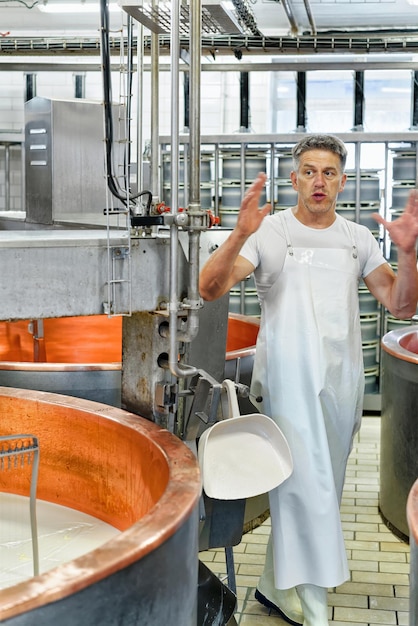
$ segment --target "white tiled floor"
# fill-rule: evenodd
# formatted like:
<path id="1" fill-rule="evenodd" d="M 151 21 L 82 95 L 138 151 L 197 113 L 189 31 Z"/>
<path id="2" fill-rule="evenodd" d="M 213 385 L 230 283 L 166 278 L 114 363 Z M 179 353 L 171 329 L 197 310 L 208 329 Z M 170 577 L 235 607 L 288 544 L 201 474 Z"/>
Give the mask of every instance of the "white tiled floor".
<path id="1" fill-rule="evenodd" d="M 349 461 L 341 511 L 351 574 L 351 579 L 340 587 L 328 590 L 329 624 L 336 626 L 377 626 L 382 624 L 408 626 L 409 584 L 409 546 L 394 535 L 383 523 L 378 510 L 380 429 L 380 417 L 364 417 Z M 261 526 L 243 536 L 241 543 L 233 549 L 234 553 L 238 603 L 235 619 L 240 626 L 270 626 L 286 624 L 275 612 L 270 612 L 254 600 L 254 591 L 262 569 L 270 522 L 270 517 Z M 199 558 L 223 579 L 226 574 L 225 556 L 223 548 L 200 553 Z"/>

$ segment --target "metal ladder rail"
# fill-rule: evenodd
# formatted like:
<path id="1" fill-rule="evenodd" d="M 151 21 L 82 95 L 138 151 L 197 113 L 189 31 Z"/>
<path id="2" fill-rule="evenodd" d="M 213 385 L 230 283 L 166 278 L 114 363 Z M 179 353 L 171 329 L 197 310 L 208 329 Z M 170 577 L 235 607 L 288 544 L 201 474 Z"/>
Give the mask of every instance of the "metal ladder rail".
<path id="1" fill-rule="evenodd" d="M 132 282 L 130 220 L 130 166 L 129 159 L 130 145 L 128 145 L 128 130 L 131 120 L 126 118 L 130 109 L 130 94 L 127 94 L 123 78 L 126 73 L 126 68 L 123 32 L 123 27 L 120 32 L 120 40 L 119 103 L 112 110 L 110 114 L 114 117 L 115 129 L 114 144 L 117 148 L 110 158 L 114 160 L 115 172 L 115 183 L 122 196 L 126 195 L 126 205 L 122 208 L 114 208 L 115 199 L 107 186 L 106 196 L 107 234 L 107 257 L 108 275 L 106 284 L 107 296 L 107 301 L 103 302 L 104 313 L 110 317 L 120 315 L 129 317 L 132 313 Z M 111 240 L 111 224 L 110 219 L 112 215 L 118 217 L 118 232 L 126 237 L 126 245 L 120 246 L 113 246 Z M 106 161 L 106 134 L 104 126 L 104 155 Z"/>
<path id="2" fill-rule="evenodd" d="M 30 515 L 34 576 L 39 575 L 39 553 L 36 510 L 36 502 L 37 484 L 39 465 L 39 446 L 38 439 L 34 436 L 30 434 L 16 434 L 18 435 L 0 436 L 0 470 L 10 470 L 16 468 L 23 467 L 26 459 L 28 465 L 32 465 L 30 492 Z"/>

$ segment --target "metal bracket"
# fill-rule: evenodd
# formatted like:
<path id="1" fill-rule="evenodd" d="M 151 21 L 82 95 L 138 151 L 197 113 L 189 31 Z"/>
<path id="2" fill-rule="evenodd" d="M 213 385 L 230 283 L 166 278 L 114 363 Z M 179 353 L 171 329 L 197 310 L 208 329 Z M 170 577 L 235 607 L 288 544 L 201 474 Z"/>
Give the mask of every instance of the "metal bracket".
<path id="1" fill-rule="evenodd" d="M 198 438 L 208 426 L 215 423 L 220 403 L 222 384 L 217 381 L 206 372 L 200 369 L 198 374 L 191 382 L 190 388 L 193 392 L 193 400 L 187 417 L 185 421 L 183 439 L 187 441 Z"/>
<path id="2" fill-rule="evenodd" d="M 165 412 L 168 412 L 169 408 L 176 407 L 177 403 L 178 387 L 178 383 L 157 382 L 155 388 L 155 402 L 159 409 L 164 409 Z"/>

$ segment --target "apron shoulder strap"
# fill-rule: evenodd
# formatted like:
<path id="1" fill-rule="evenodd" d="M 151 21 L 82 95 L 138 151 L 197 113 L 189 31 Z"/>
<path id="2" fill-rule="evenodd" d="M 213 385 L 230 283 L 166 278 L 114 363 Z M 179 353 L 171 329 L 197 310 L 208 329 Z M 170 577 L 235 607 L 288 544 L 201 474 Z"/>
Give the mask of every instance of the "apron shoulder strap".
<path id="1" fill-rule="evenodd" d="M 294 254 L 287 222 L 286 216 L 284 211 L 282 211 L 279 215 L 280 220 L 282 224 L 285 236 L 287 249 L 287 253 L 291 256 Z"/>

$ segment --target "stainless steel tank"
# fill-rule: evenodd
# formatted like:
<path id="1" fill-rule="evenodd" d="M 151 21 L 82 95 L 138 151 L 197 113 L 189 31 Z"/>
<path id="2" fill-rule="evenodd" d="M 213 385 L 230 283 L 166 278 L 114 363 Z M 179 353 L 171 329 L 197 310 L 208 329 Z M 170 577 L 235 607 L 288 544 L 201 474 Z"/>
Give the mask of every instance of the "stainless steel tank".
<path id="1" fill-rule="evenodd" d="M 408 495 L 413 484 L 418 476 L 418 429 L 417 425 L 418 405 L 418 326 L 407 326 L 387 333 L 382 339 L 382 384 L 381 388 L 382 400 L 381 427 L 380 493 L 379 506 L 381 514 L 388 526 L 400 537 L 407 539 L 409 534 L 406 512 Z"/>
<path id="2" fill-rule="evenodd" d="M 409 606 L 409 623 L 413 625 L 418 623 L 418 478 L 414 483 L 409 494 L 407 504 L 407 516 L 409 529 L 410 547 L 410 583 Z"/>

